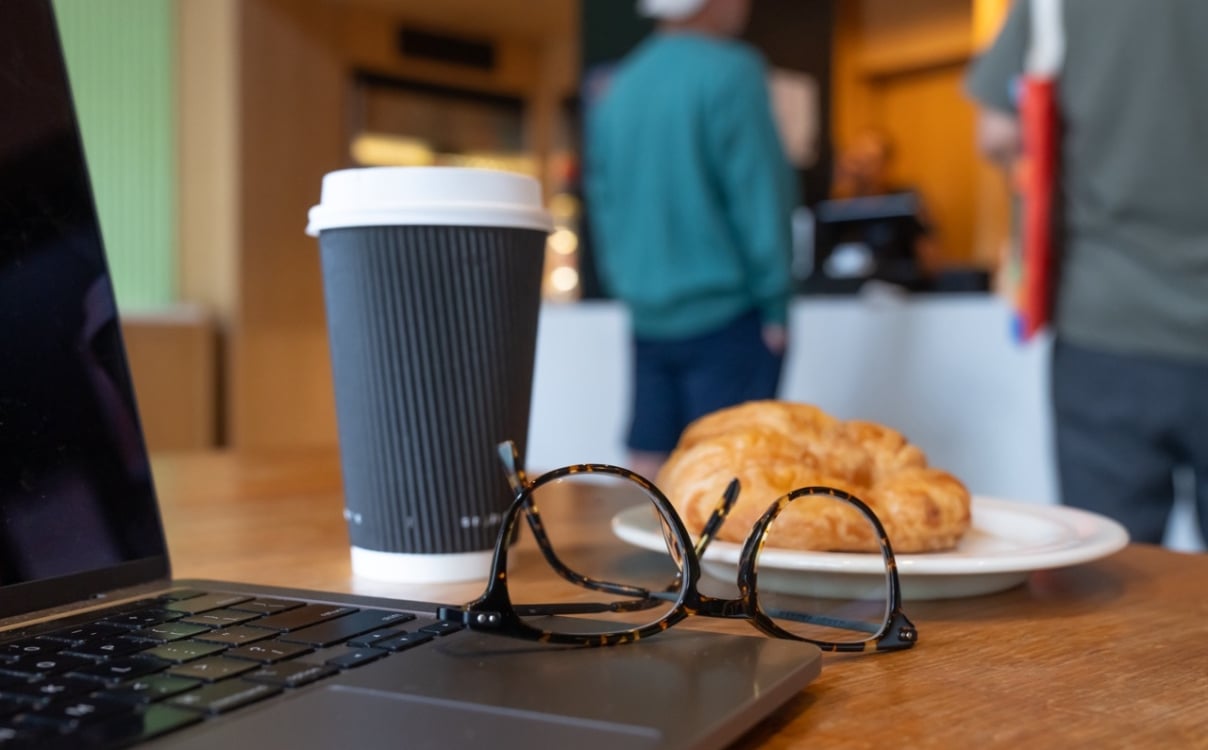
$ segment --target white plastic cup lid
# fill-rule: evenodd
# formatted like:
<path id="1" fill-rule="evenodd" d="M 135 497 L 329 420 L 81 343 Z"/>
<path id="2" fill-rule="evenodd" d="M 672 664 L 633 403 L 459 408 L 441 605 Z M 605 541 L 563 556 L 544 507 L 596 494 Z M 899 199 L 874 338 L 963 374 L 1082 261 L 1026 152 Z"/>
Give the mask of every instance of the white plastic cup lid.
<path id="1" fill-rule="evenodd" d="M 532 177 L 494 170 L 452 167 L 370 167 L 341 170 L 329 173 L 323 178 L 320 203 L 309 210 L 306 233 L 315 237 L 323 230 L 353 227 L 419 225 L 479 226 L 530 229 L 549 232 L 553 227 L 551 218 L 543 206 L 540 184 Z"/>

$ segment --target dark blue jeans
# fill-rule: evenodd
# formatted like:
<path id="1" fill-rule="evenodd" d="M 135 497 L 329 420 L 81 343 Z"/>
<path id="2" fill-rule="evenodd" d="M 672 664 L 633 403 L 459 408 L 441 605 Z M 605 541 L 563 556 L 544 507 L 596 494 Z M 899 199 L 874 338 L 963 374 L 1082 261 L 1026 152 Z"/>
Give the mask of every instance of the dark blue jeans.
<path id="1" fill-rule="evenodd" d="M 1208 540 L 1208 365 L 1137 355 L 1125 355 L 1084 349 L 1058 339 L 1054 344 L 1051 366 L 1051 384 L 1055 423 L 1058 476 L 1063 503 L 1097 512 L 1121 521 L 1135 542 L 1161 543 L 1174 500 L 1173 470 L 1183 466 L 1194 470 L 1197 517 L 1201 532 Z"/>
<path id="2" fill-rule="evenodd" d="M 632 451 L 668 454 L 675 446 L 683 429 L 694 419 L 719 409 L 752 400 L 768 399 L 776 397 L 784 356 L 771 353 L 762 340 L 762 322 L 757 312 L 750 312 L 719 330 L 683 340 L 633 340 L 634 408 L 627 444 Z"/>

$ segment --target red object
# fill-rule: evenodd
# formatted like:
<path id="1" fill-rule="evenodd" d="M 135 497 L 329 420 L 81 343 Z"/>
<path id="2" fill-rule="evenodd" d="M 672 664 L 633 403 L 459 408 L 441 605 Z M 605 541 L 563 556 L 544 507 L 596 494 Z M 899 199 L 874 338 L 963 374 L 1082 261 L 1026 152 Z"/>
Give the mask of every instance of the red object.
<path id="1" fill-rule="evenodd" d="M 1050 322 L 1054 302 L 1058 251 L 1055 228 L 1058 214 L 1060 145 L 1059 122 L 1055 81 L 1049 78 L 1026 76 L 1023 81 L 1020 105 L 1024 167 L 1020 174 L 1020 187 L 1023 197 L 1022 236 L 1022 267 L 1017 307 L 1020 320 L 1019 335 L 1026 342 Z"/>

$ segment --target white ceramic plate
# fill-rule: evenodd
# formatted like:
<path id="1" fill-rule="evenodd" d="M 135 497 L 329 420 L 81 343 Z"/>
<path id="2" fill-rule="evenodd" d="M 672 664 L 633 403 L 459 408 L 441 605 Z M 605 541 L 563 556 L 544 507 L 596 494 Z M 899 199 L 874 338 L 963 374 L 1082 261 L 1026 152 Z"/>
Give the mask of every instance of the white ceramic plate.
<path id="1" fill-rule="evenodd" d="M 1114 553 L 1129 543 L 1127 531 L 1115 521 L 1087 511 L 1056 505 L 1039 505 L 977 497 L 972 500 L 972 527 L 954 550 L 936 553 L 896 555 L 904 598 L 916 600 L 954 598 L 992 593 L 1021 584 L 1032 571 L 1065 567 L 1092 561 Z M 881 564 L 869 554 L 801 552 L 767 548 L 762 555 L 760 585 L 799 589 L 807 581 L 810 589 L 833 591 L 859 584 L 860 578 L 879 575 Z M 635 507 L 617 514 L 612 520 L 612 530 L 621 539 L 636 546 L 657 551 L 666 549 L 653 515 L 644 507 Z M 706 573 L 727 580 L 734 580 L 741 549 L 739 544 L 716 541 L 711 544 L 701 563 Z"/>

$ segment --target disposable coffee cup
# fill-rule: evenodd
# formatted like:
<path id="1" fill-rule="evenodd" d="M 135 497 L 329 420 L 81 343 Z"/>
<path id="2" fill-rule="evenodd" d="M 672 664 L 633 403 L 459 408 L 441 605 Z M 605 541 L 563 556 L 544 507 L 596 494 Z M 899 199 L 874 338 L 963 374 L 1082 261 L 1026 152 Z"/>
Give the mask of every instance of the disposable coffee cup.
<path id="1" fill-rule="evenodd" d="M 512 497 L 495 445 L 513 439 L 523 455 L 527 439 L 545 240 L 552 226 L 535 179 L 497 171 L 442 167 L 345 169 L 324 176 L 320 203 L 310 210 L 307 232 L 319 240 L 352 566 L 357 576 L 397 582 L 427 583 L 485 579 L 503 515 Z"/>

